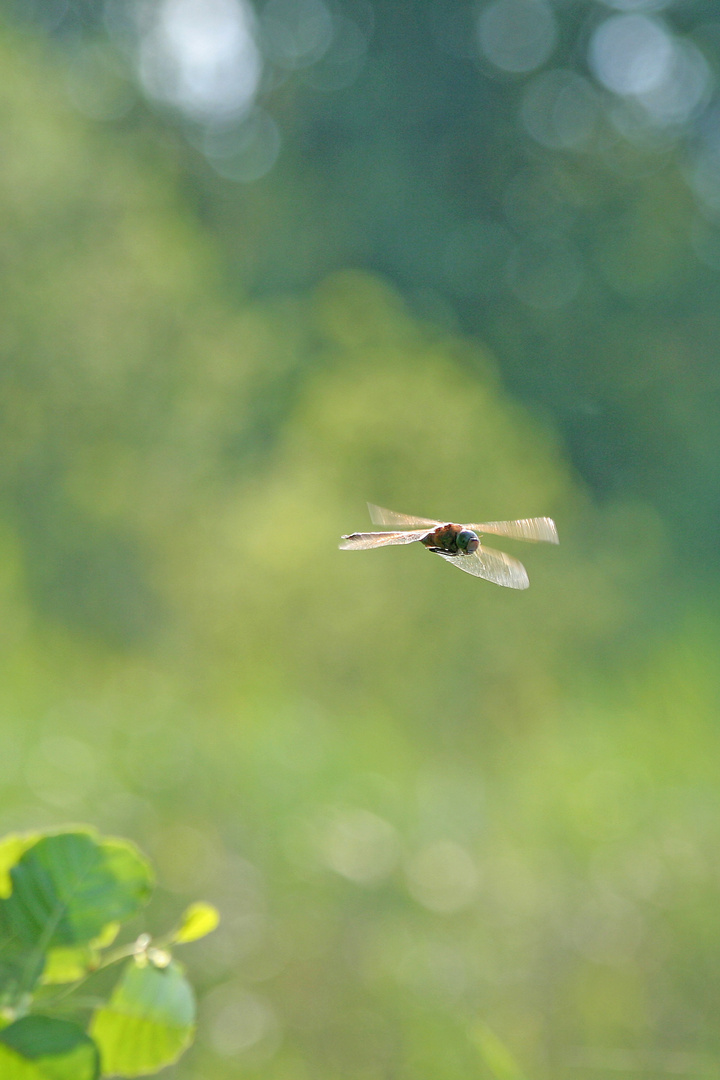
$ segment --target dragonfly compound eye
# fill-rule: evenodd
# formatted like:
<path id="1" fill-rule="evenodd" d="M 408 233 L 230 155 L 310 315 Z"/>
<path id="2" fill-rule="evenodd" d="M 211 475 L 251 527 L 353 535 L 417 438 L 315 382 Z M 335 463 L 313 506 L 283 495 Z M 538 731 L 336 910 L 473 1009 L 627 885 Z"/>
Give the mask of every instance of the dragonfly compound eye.
<path id="1" fill-rule="evenodd" d="M 463 530 L 456 536 L 456 542 L 459 549 L 467 554 L 475 552 L 479 546 L 479 540 L 476 534 L 470 530 Z"/>

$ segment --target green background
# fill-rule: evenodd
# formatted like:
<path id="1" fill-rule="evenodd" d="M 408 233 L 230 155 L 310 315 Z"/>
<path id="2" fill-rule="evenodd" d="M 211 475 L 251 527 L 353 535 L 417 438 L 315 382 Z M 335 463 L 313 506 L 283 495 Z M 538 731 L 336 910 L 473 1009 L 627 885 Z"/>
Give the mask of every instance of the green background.
<path id="1" fill-rule="evenodd" d="M 244 114 L 220 119 L 155 95 L 139 60 L 151 10 L 123 2 L 2 4 L 0 107 L 0 821 L 3 833 L 81 820 L 137 842 L 157 865 L 160 888 L 149 921 L 162 929 L 198 897 L 221 908 L 222 927 L 183 955 L 201 997 L 198 1042 L 166 1076 L 276 1080 L 417 1080 L 720 1077 L 719 515 L 720 163 L 716 91 L 720 22 L 714 3 L 515 3 L 270 0 L 249 22 L 262 75 Z M 518 594 L 454 572 L 417 546 L 354 555 L 336 550 L 339 534 L 368 528 L 365 499 L 406 512 L 459 521 L 550 515 L 558 522 L 560 548 L 512 545 L 529 570 L 531 590 Z M 643 94 L 612 88 L 613 52 L 600 53 L 611 32 L 646 34 Z M 491 20 L 507 15 L 500 47 Z"/>

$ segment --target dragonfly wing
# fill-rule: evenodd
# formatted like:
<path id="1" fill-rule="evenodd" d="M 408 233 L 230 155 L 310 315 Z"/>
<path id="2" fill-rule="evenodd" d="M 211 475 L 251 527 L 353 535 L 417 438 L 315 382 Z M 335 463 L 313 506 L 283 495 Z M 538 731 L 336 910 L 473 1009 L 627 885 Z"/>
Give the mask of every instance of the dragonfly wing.
<path id="1" fill-rule="evenodd" d="M 373 524 L 391 526 L 399 528 L 410 528 L 420 526 L 427 526 L 426 531 L 443 523 L 436 520 L 402 514 L 368 503 L 368 507 Z"/>
<path id="2" fill-rule="evenodd" d="M 424 528 L 420 530 L 396 532 L 378 532 L 356 533 L 341 537 L 339 548 L 345 550 L 360 550 L 392 545 L 400 545 L 418 541 L 427 535 L 428 530 Z"/>
<path id="3" fill-rule="evenodd" d="M 463 555 L 449 555 L 442 552 L 436 552 L 442 558 L 466 572 L 502 586 L 518 589 L 526 589 L 529 585 L 529 579 L 526 571 L 520 562 L 504 553 L 480 545 L 475 553 Z"/>
<path id="4" fill-rule="evenodd" d="M 542 541 L 556 544 L 559 542 L 556 528 L 553 519 L 546 517 L 519 520 L 490 522 L 467 525 L 463 526 L 480 534 L 484 533 L 509 537 L 511 538 L 534 542 Z"/>

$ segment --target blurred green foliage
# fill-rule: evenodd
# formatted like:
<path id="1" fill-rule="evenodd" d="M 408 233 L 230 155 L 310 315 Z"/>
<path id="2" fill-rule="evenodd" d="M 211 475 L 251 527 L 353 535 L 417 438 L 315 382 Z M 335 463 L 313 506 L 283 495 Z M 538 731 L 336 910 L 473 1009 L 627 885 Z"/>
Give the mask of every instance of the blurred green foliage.
<path id="1" fill-rule="evenodd" d="M 716 393 L 717 275 L 689 252 L 691 203 L 675 143 L 649 165 L 643 148 L 606 139 L 594 157 L 563 158 L 529 145 L 517 126 L 519 82 L 430 59 L 420 25 L 378 3 L 376 40 L 359 83 L 325 96 L 295 76 L 269 90 L 287 139 L 276 169 L 250 187 L 223 180 L 185 139 L 185 126 L 138 103 L 101 123 L 76 106 L 82 38 L 8 26 L 3 37 L 0 344 L 0 824 L 4 832 L 81 819 L 137 840 L 158 865 L 160 922 L 201 889 L 223 912 L 223 925 L 188 961 L 202 991 L 198 1042 L 172 1073 L 179 1077 L 359 1078 L 575 1077 L 718 1074 L 718 755 L 717 484 Z M 517 595 L 456 574 L 414 547 L 353 555 L 335 550 L 339 534 L 366 527 L 365 498 L 412 513 L 466 520 L 551 514 L 559 524 L 561 548 L 524 550 L 532 589 Z M 439 269 L 478 227 L 480 201 L 499 229 L 505 206 L 537 228 L 570 206 L 585 271 L 571 304 L 540 308 L 502 286 L 503 272 L 452 262 L 456 291 L 438 283 Z M 558 16 L 569 35 L 582 4 Z"/>
<path id="2" fill-rule="evenodd" d="M 151 867 L 131 843 L 113 838 L 102 838 L 91 828 L 74 828 L 5 837 L 0 845 L 0 858 L 4 875 L 0 890 L 0 1064 L 6 1080 L 97 1080 L 101 1075 L 134 1077 L 151 1073 L 175 1061 L 194 1038 L 195 1004 L 192 989 L 170 949 L 179 944 L 200 939 L 218 926 L 218 912 L 210 905 L 196 902 L 187 909 L 177 928 L 154 941 L 147 932 L 112 948 L 116 938 L 149 900 L 154 883 Z M 103 986 L 103 973 L 114 969 L 115 983 Z"/>

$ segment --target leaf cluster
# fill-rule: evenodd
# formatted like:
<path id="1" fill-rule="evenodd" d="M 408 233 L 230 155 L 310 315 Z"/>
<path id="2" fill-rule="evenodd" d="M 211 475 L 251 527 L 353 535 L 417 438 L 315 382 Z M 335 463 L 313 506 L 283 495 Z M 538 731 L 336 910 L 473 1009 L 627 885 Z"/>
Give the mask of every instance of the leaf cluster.
<path id="1" fill-rule="evenodd" d="M 150 897 L 154 884 L 152 867 L 135 846 L 124 840 L 100 837 L 93 829 L 77 827 L 58 831 L 8 836 L 0 844 L 0 1074 L 7 1080 L 93 1080 L 110 1075 L 136 1076 L 150 1073 L 174 1061 L 192 1041 L 195 1022 L 195 1003 L 192 988 L 171 950 L 177 944 L 194 941 L 213 930 L 219 921 L 216 910 L 207 904 L 190 905 L 178 926 L 160 940 L 144 933 L 128 944 L 115 944 L 123 924 L 138 914 Z M 77 992 L 97 973 L 113 965 L 119 970 L 108 995 L 81 997 Z"/>

